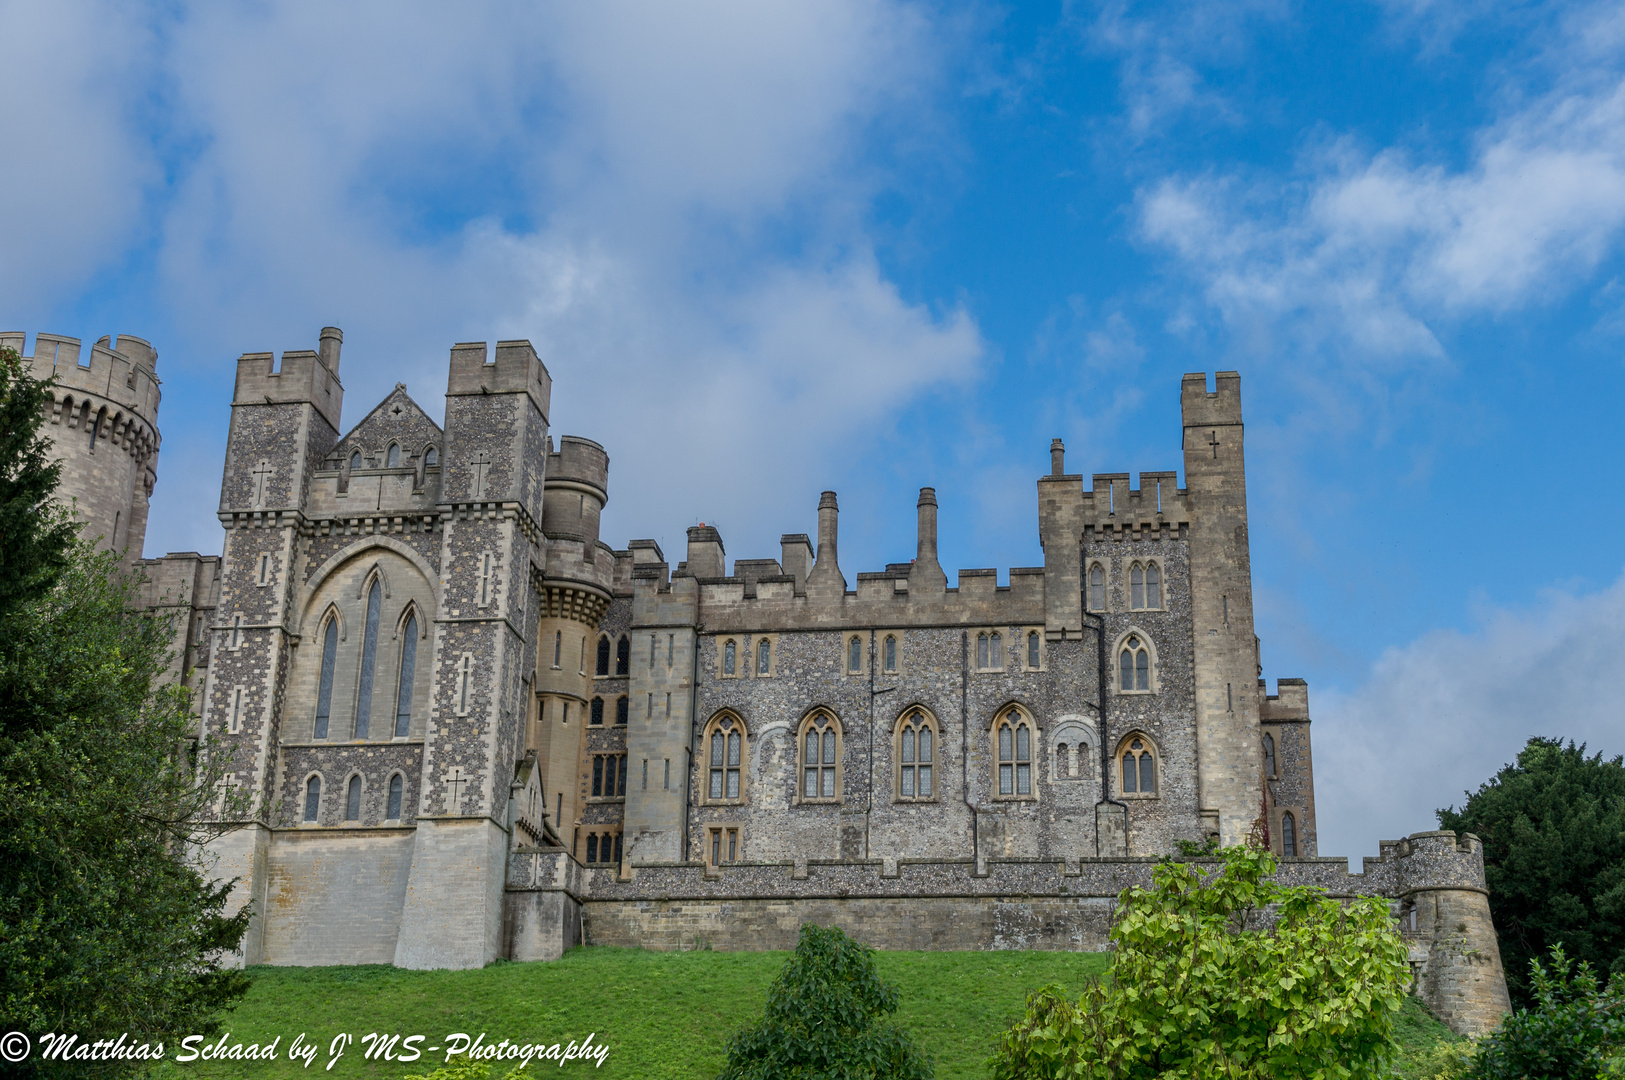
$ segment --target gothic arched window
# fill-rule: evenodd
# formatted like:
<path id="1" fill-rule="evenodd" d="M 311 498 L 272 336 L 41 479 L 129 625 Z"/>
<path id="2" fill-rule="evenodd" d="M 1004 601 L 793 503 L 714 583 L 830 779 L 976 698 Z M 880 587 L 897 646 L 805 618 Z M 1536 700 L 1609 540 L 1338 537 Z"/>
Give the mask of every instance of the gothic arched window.
<path id="1" fill-rule="evenodd" d="M 1295 817 L 1289 812 L 1283 812 L 1281 820 L 1281 832 L 1282 854 L 1288 857 L 1297 857 L 1298 853 L 1297 846 Z"/>
<path id="2" fill-rule="evenodd" d="M 1265 770 L 1266 776 L 1272 777 L 1276 776 L 1276 751 L 1274 739 L 1268 732 L 1262 736 Z"/>
<path id="3" fill-rule="evenodd" d="M 1124 691 L 1150 691 L 1150 678 L 1149 651 L 1147 645 L 1136 635 L 1130 635 L 1124 643 L 1119 656 L 1119 690 Z"/>
<path id="4" fill-rule="evenodd" d="M 1148 740 L 1137 736 L 1128 741 L 1121 755 L 1122 792 L 1126 794 L 1154 795 L 1156 791 L 1156 767 L 1154 754 Z"/>
<path id="5" fill-rule="evenodd" d="M 351 471 L 363 468 L 363 459 L 362 454 L 358 451 L 354 451 L 351 456 L 350 461 L 350 466 Z"/>
<path id="6" fill-rule="evenodd" d="M 423 459 L 425 467 L 434 467 L 438 465 L 438 456 L 437 449 L 431 445 L 425 449 Z"/>
<path id="7" fill-rule="evenodd" d="M 1162 605 L 1162 589 L 1160 575 L 1160 570 L 1156 563 L 1149 563 L 1146 568 L 1145 575 L 1145 591 L 1146 607 L 1150 609 L 1160 609 Z"/>
<path id="8" fill-rule="evenodd" d="M 1144 568 L 1137 562 L 1132 565 L 1130 572 L 1131 590 L 1131 600 L 1130 607 L 1134 610 L 1143 610 L 1146 605 Z"/>
<path id="9" fill-rule="evenodd" d="M 629 698 L 623 695 L 618 698 L 616 702 L 616 716 L 615 723 L 618 725 L 627 725 L 629 717 Z"/>
<path id="10" fill-rule="evenodd" d="M 360 821 L 361 801 L 363 787 L 361 775 L 353 775 L 349 780 L 347 793 L 345 821 Z"/>
<path id="11" fill-rule="evenodd" d="M 800 741 L 802 777 L 801 796 L 803 800 L 835 800 L 839 798 L 839 758 L 841 737 L 839 724 L 830 714 L 816 711 L 803 723 Z"/>
<path id="12" fill-rule="evenodd" d="M 400 464 L 400 449 L 399 445 L 395 443 L 391 443 L 387 449 L 386 462 L 387 467 L 392 468 L 398 468 Z"/>
<path id="13" fill-rule="evenodd" d="M 709 726 L 708 741 L 709 782 L 707 798 L 711 801 L 737 801 L 743 797 L 742 774 L 745 757 L 743 724 L 731 715 L 723 715 L 713 720 Z"/>
<path id="14" fill-rule="evenodd" d="M 397 821 L 401 819 L 404 783 L 402 774 L 396 773 L 391 776 L 389 784 L 386 820 Z"/>
<path id="15" fill-rule="evenodd" d="M 883 670 L 894 674 L 897 670 L 897 640 L 895 636 L 889 634 L 885 639 L 883 649 Z"/>
<path id="16" fill-rule="evenodd" d="M 737 643 L 732 639 L 728 639 L 724 644 L 723 667 L 723 675 L 728 676 L 736 675 L 737 661 Z"/>
<path id="17" fill-rule="evenodd" d="M 848 655 L 847 668 L 850 673 L 861 672 L 863 666 L 862 661 L 862 645 L 861 638 L 853 635 L 848 642 Z"/>
<path id="18" fill-rule="evenodd" d="M 593 725 L 602 725 L 604 721 L 605 706 L 604 701 L 601 697 L 594 697 L 590 704 L 590 716 L 589 723 Z"/>
<path id="19" fill-rule="evenodd" d="M 615 675 L 620 676 L 629 675 L 630 657 L 630 642 L 628 636 L 622 635 L 619 640 L 616 647 L 616 656 Z"/>
<path id="20" fill-rule="evenodd" d="M 400 658 L 397 699 L 397 711 L 394 734 L 398 738 L 404 738 L 409 734 L 412 705 L 418 630 L 416 614 L 409 614 L 402 632 L 403 636 Z"/>
<path id="21" fill-rule="evenodd" d="M 321 790 L 321 781 L 319 776 L 312 776 L 307 781 L 305 793 L 304 814 L 303 820 L 308 823 L 316 823 L 318 820 Z"/>
<path id="22" fill-rule="evenodd" d="M 985 669 L 989 667 L 988 635 L 985 633 L 979 633 L 977 641 L 977 667 L 980 669 Z"/>
<path id="23" fill-rule="evenodd" d="M 353 737 L 359 739 L 367 738 L 371 710 L 382 592 L 380 579 L 374 577 L 367 594 L 364 633 Z"/>
<path id="24" fill-rule="evenodd" d="M 1032 748 L 1033 734 L 1031 725 L 1019 710 L 1012 708 L 1000 716 L 995 726 L 995 741 L 997 750 L 999 795 L 1020 797 L 1032 795 Z"/>
<path id="25" fill-rule="evenodd" d="M 929 800 L 935 798 L 934 773 L 937 733 L 934 721 L 921 710 L 915 709 L 906 714 L 900 723 L 896 747 L 899 773 L 897 793 L 898 798 L 906 800 Z"/>
<path id="26" fill-rule="evenodd" d="M 325 740 L 328 735 L 338 642 L 338 620 L 335 616 L 329 618 L 324 629 L 322 658 L 314 732 L 315 740 Z"/>
<path id="27" fill-rule="evenodd" d="M 771 667 L 771 645 L 768 639 L 764 638 L 758 640 L 757 651 L 757 675 L 768 675 Z"/>
<path id="28" fill-rule="evenodd" d="M 600 636 L 597 647 L 595 675 L 600 676 L 610 676 L 610 657 L 611 649 L 609 636 Z"/>
<path id="29" fill-rule="evenodd" d="M 1037 631 L 1030 631 L 1027 636 L 1027 666 L 1031 669 L 1037 669 L 1041 667 L 1041 639 Z"/>
<path id="30" fill-rule="evenodd" d="M 1098 563 L 1090 568 L 1088 589 L 1089 595 L 1089 610 L 1098 612 L 1106 609 L 1105 573 L 1103 567 Z"/>

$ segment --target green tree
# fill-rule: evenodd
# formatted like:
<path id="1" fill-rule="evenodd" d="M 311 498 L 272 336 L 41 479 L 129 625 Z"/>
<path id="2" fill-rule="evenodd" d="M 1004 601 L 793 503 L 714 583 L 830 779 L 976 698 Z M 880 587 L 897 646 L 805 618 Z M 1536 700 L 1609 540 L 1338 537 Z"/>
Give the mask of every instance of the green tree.
<path id="1" fill-rule="evenodd" d="M 1160 1077 L 1290 1077 L 1356 1080 L 1386 1076 L 1394 1054 L 1393 1021 L 1410 977 L 1406 954 L 1385 902 L 1367 897 L 1342 904 L 1311 888 L 1283 888 L 1268 879 L 1277 865 L 1269 852 L 1238 846 L 1220 851 L 1224 864 L 1205 879 L 1195 866 L 1170 861 L 1157 866 L 1151 889 L 1131 888 L 1122 894 L 1111 935 L 1116 954 L 1107 981 L 1091 983 L 1075 1003 L 1057 986 L 1044 987 L 1030 998 L 1027 1016 L 1001 1037 L 991 1064 L 995 1080 L 1149 1080 Z"/>
<path id="2" fill-rule="evenodd" d="M 1576 969 L 1558 944 L 1550 949 L 1550 968 L 1531 960 L 1528 980 L 1534 1007 L 1516 1010 L 1479 1046 L 1466 1074 L 1472 1080 L 1520 1080 L 1529 1076 L 1547 1080 L 1591 1080 L 1600 1076 L 1621 1074 L 1618 1057 L 1625 1048 L 1625 977 L 1614 976 L 1604 992 L 1589 964 L 1581 962 Z"/>
<path id="3" fill-rule="evenodd" d="M 1519 753 L 1516 760 L 1467 797 L 1463 807 L 1437 811 L 1442 828 L 1474 833 L 1482 839 L 1490 904 L 1514 1005 L 1529 1006 L 1534 1000 L 1530 965 L 1560 943 L 1568 957 L 1585 962 L 1602 974 L 1625 975 L 1625 765 L 1620 757 L 1586 756 L 1585 746 L 1536 736 Z"/>
<path id="4" fill-rule="evenodd" d="M 64 566 L 64 553 L 75 532 L 68 515 L 50 501 L 58 482 L 60 466 L 49 457 L 48 441 L 40 432 L 40 416 L 50 397 L 49 382 L 33 379 L 16 350 L 0 347 L 0 614 L 49 590 Z"/>
<path id="5" fill-rule="evenodd" d="M 905 1030 L 884 1019 L 898 1008 L 898 992 L 879 978 L 870 948 L 850 939 L 841 929 L 803 924 L 794 955 L 770 988 L 764 1021 L 741 1030 L 731 1039 L 723 1080 L 930 1080 L 933 1068 Z"/>
<path id="6" fill-rule="evenodd" d="M 0 442 L 0 497 L 5 521 L 4 605 L 0 605 L 0 1030 L 75 1033 L 85 1044 L 127 1033 L 137 1043 L 212 1031 L 222 1010 L 246 990 L 246 976 L 220 967 L 220 953 L 238 946 L 249 914 L 223 915 L 229 884 L 211 884 L 197 857 L 224 756 L 204 754 L 213 763 L 198 771 L 188 750 L 197 728 L 184 688 L 164 681 L 172 641 L 167 621 L 140 612 L 140 575 L 61 530 L 64 518 L 47 503 L 53 471 L 40 465 L 40 443 L 9 428 Z M 29 381 L 12 366 L 0 412 L 32 400 L 36 410 L 7 417 L 32 432 L 40 419 Z M 53 1074 L 117 1071 L 88 1064 L 50 1067 Z"/>

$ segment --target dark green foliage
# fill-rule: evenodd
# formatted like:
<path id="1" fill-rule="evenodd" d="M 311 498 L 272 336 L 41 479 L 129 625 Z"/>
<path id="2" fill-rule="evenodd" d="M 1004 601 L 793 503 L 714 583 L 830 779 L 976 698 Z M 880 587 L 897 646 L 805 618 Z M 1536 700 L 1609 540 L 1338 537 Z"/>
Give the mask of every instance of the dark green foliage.
<path id="1" fill-rule="evenodd" d="M 49 590 L 63 566 L 63 552 L 74 535 L 74 527 L 67 514 L 51 502 L 61 468 L 48 455 L 48 442 L 39 432 L 42 411 L 50 400 L 49 383 L 33 379 L 15 349 L 0 348 L 0 615 Z"/>
<path id="2" fill-rule="evenodd" d="M 930 1080 L 932 1066 L 901 1027 L 883 1019 L 897 1010 L 898 992 L 879 978 L 871 949 L 851 939 L 839 929 L 803 924 L 794 955 L 770 988 L 764 1021 L 739 1031 L 730 1042 L 723 1080 Z"/>
<path id="3" fill-rule="evenodd" d="M 1613 977 L 1606 992 L 1599 990 L 1599 982 L 1588 964 L 1581 962 L 1576 970 L 1559 945 L 1551 947 L 1549 968 L 1531 960 L 1529 982 L 1534 1008 L 1517 1010 L 1503 1021 L 1500 1028 L 1482 1041 L 1467 1073 L 1473 1080 L 1521 1080 L 1525 1078 L 1548 1078 L 1552 1080 L 1589 1080 L 1604 1075 L 1620 1075 L 1609 1071 L 1610 1061 L 1625 1051 L 1625 978 Z"/>
<path id="4" fill-rule="evenodd" d="M 996 1080 L 1152 1080 L 1156 1078 L 1286 1077 L 1362 1080 L 1386 1077 L 1395 1055 L 1394 1024 L 1410 975 L 1405 950 L 1384 902 L 1364 897 L 1343 905 L 1310 888 L 1283 888 L 1268 880 L 1276 865 L 1271 853 L 1247 846 L 1220 850 L 1223 866 L 1204 879 L 1195 866 L 1170 860 L 1156 867 L 1154 888 L 1124 890 L 1111 934 L 1115 949 L 1109 983 L 1095 983 L 1074 1003 L 1056 987 L 1044 987 L 1030 998 L 1027 1016 L 1001 1037 L 991 1067 Z M 1263 909 L 1274 906 L 1274 922 L 1265 919 Z"/>
<path id="5" fill-rule="evenodd" d="M 161 683 L 168 661 L 168 625 L 136 611 L 140 581 L 113 557 L 77 540 L 68 546 L 58 582 L 49 592 L 0 615 L 0 993 L 0 1030 L 74 1032 L 87 1042 L 128 1031 L 137 1042 L 211 1031 L 222 1008 L 245 992 L 247 980 L 209 958 L 238 944 L 248 916 L 222 917 L 227 888 L 212 886 L 196 864 L 194 843 L 207 837 L 195 823 L 209 808 L 213 776 L 197 777 L 185 747 L 197 730 L 184 689 Z"/>
<path id="6" fill-rule="evenodd" d="M 1514 762 L 1466 798 L 1464 808 L 1437 811 L 1442 828 L 1477 834 L 1483 841 L 1490 903 L 1513 1004 L 1528 1006 L 1534 998 L 1529 965 L 1559 943 L 1570 958 L 1588 962 L 1598 973 L 1625 975 L 1625 765 L 1620 757 L 1585 756 L 1585 747 L 1538 736 L 1530 740 Z"/>

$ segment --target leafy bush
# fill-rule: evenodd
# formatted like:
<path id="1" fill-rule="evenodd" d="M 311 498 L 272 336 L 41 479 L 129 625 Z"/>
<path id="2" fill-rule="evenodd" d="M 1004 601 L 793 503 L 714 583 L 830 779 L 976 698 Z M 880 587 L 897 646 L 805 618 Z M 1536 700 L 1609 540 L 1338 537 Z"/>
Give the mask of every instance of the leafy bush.
<path id="1" fill-rule="evenodd" d="M 803 924 L 794 955 L 770 988 L 764 1021 L 737 1032 L 730 1044 L 723 1080 L 931 1080 L 932 1066 L 901 1027 L 881 1019 L 897 1011 L 898 992 L 879 978 L 870 948 L 852 940 L 839 929 Z"/>
<path id="2" fill-rule="evenodd" d="M 1343 905 L 1310 888 L 1282 888 L 1267 879 L 1277 865 L 1269 852 L 1240 846 L 1220 851 L 1224 865 L 1205 880 L 1195 867 L 1170 861 L 1156 868 L 1153 888 L 1125 890 L 1111 934 L 1116 949 L 1108 983 L 1093 982 L 1075 1003 L 1057 986 L 1044 987 L 1030 998 L 1027 1015 L 1002 1037 L 991 1064 L 995 1080 L 1149 1080 L 1154 1077 L 1290 1077 L 1355 1079 L 1387 1077 L 1394 1054 L 1393 1020 L 1410 977 L 1405 951 L 1384 902 L 1366 897 Z"/>
<path id="3" fill-rule="evenodd" d="M 1559 945 L 1551 947 L 1549 969 L 1531 960 L 1530 982 L 1536 1007 L 1517 1010 L 1505 1019 L 1499 1029 L 1481 1042 L 1468 1074 L 1474 1080 L 1518 1080 L 1527 1076 L 1560 1080 L 1588 1080 L 1605 1075 L 1622 1075 L 1618 1059 L 1625 1045 L 1625 980 L 1615 977 L 1604 992 L 1588 963 L 1581 961 L 1576 969 Z"/>

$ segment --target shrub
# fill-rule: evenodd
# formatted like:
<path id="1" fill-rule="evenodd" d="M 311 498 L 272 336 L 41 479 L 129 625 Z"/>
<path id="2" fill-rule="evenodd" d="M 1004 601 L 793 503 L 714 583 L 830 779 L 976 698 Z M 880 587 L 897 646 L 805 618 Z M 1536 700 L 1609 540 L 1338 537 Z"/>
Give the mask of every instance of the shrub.
<path id="1" fill-rule="evenodd" d="M 1157 1077 L 1289 1077 L 1355 1079 L 1386 1077 L 1394 1055 L 1393 1020 L 1410 977 L 1406 955 L 1384 902 L 1366 897 L 1343 905 L 1312 888 L 1282 888 L 1267 879 L 1276 865 L 1269 852 L 1240 846 L 1220 851 L 1224 865 L 1205 880 L 1194 866 L 1169 861 L 1156 868 L 1153 888 L 1125 890 L 1111 934 L 1116 949 L 1108 983 L 1091 983 L 1077 1002 L 1068 1001 L 1059 987 L 1046 987 L 1030 997 L 1027 1015 L 1002 1037 L 991 1065 L 995 1080 L 1136 1080 Z"/>
<path id="2" fill-rule="evenodd" d="M 803 924 L 794 955 L 770 988 L 764 1021 L 737 1032 L 730 1044 L 722 1080 L 931 1080 L 932 1065 L 900 1027 L 882 1019 L 897 1010 L 898 992 L 881 980 L 874 965 L 872 950 L 848 937 L 839 929 Z"/>
<path id="3" fill-rule="evenodd" d="M 1551 947 L 1549 969 L 1532 959 L 1529 980 L 1535 1004 L 1533 1009 L 1519 1009 L 1505 1019 L 1499 1029 L 1481 1042 L 1468 1074 L 1475 1080 L 1517 1080 L 1526 1076 L 1556 1080 L 1586 1080 L 1605 1075 L 1622 1075 L 1618 1059 L 1625 1046 L 1625 989 L 1617 976 L 1603 992 L 1589 964 L 1582 961 L 1571 973 L 1572 964 L 1559 945 Z"/>

